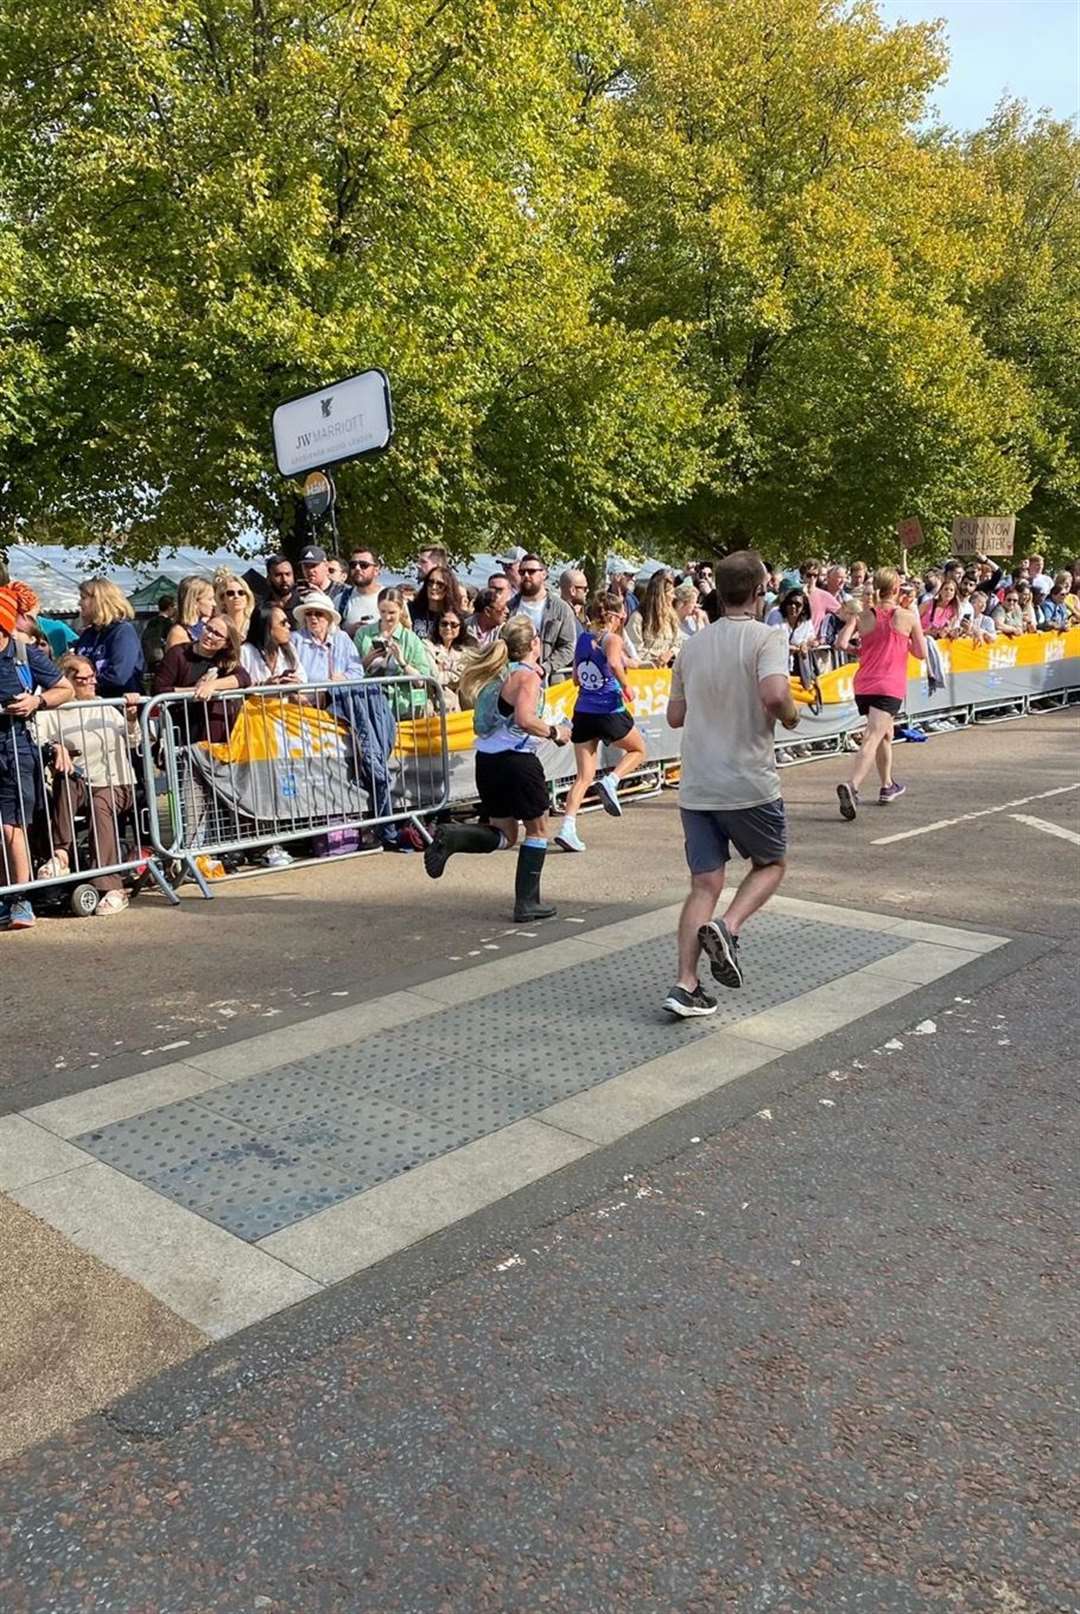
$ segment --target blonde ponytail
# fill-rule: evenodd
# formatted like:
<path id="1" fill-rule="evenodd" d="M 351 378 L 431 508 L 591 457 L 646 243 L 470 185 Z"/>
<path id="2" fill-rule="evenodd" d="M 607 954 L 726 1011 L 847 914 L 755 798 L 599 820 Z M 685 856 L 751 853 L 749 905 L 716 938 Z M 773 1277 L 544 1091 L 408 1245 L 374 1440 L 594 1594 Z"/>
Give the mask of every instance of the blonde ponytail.
<path id="1" fill-rule="evenodd" d="M 476 696 L 485 685 L 504 676 L 510 660 L 521 661 L 528 654 L 537 631 L 528 616 L 519 615 L 508 620 L 490 646 L 471 654 L 459 682 L 459 695 L 466 706 L 475 705 Z"/>

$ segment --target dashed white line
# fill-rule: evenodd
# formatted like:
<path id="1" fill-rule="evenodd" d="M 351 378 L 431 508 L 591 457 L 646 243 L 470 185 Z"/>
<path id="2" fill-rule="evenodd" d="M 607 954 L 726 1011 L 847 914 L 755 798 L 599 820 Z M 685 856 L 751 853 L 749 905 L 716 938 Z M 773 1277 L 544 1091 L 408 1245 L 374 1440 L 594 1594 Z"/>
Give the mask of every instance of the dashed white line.
<path id="1" fill-rule="evenodd" d="M 1075 783 L 1004 803 L 995 807 L 964 814 L 954 818 L 941 820 L 913 829 L 873 840 L 871 844 L 876 845 L 892 844 L 929 833 L 948 828 L 1025 805 L 1031 802 L 1049 798 L 1080 789 L 1080 783 Z"/>
<path id="2" fill-rule="evenodd" d="M 1009 816 L 1017 821 L 1048 834 L 1061 838 L 1076 845 L 1080 845 L 1080 833 L 1071 830 L 1032 815 L 1014 813 Z"/>

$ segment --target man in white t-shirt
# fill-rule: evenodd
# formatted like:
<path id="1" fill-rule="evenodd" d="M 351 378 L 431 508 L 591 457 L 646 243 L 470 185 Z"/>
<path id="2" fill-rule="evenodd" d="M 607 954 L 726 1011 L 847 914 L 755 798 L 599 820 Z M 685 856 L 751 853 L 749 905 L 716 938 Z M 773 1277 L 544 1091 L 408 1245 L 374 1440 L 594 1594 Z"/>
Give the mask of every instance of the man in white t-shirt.
<path id="1" fill-rule="evenodd" d="M 348 574 L 349 592 L 338 605 L 343 612 L 343 628 L 352 636 L 360 626 L 379 619 L 378 598 L 381 588 L 379 564 L 371 548 L 355 544 L 350 552 Z"/>
<path id="2" fill-rule="evenodd" d="M 716 1013 L 716 1000 L 703 992 L 698 975 L 699 955 L 704 949 L 714 977 L 727 987 L 741 987 L 743 980 L 738 954 L 741 925 L 775 893 L 785 873 L 786 823 L 774 746 L 775 722 L 794 730 L 799 720 L 790 690 L 787 632 L 761 622 L 766 590 L 766 571 L 756 551 L 741 551 L 718 564 L 715 581 L 725 615 L 684 642 L 674 667 L 667 719 L 670 726 L 683 729 L 679 802 L 692 885 L 680 918 L 678 937 L 678 979 L 662 1006 L 671 1014 L 685 1019 Z M 733 848 L 752 863 L 721 921 L 713 920 Z"/>

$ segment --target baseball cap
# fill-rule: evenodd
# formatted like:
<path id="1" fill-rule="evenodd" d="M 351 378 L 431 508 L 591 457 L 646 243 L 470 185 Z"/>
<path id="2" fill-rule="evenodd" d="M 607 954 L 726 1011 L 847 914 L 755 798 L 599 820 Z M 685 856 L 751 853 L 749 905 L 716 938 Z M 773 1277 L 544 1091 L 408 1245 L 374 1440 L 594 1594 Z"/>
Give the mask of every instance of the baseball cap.
<path id="1" fill-rule="evenodd" d="M 321 546 L 309 545 L 302 550 L 300 558 L 302 566 L 321 563 L 327 561 L 327 554 Z"/>
<path id="2" fill-rule="evenodd" d="M 610 577 L 626 575 L 633 576 L 637 569 L 634 563 L 617 556 L 609 558 L 607 565 L 607 573 Z"/>
<path id="3" fill-rule="evenodd" d="M 517 564 L 527 556 L 528 552 L 523 546 L 514 546 L 504 554 L 497 558 L 502 565 Z"/>

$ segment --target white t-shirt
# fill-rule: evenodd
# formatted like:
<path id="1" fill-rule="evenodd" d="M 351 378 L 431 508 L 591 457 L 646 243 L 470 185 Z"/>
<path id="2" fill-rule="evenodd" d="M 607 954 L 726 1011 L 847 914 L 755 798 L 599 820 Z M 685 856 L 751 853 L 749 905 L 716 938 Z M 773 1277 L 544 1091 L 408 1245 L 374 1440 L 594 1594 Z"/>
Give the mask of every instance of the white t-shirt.
<path id="1" fill-rule="evenodd" d="M 775 760 L 774 721 L 763 706 L 758 687 L 762 679 L 774 675 L 789 678 L 789 648 L 786 630 L 748 619 L 723 617 L 686 641 L 673 668 L 671 695 L 688 703 L 682 736 L 679 805 L 692 810 L 735 810 L 761 805 L 780 798 L 781 788 Z"/>
<path id="2" fill-rule="evenodd" d="M 343 623 L 344 630 L 351 632 L 362 625 L 379 620 L 378 598 L 379 589 L 365 595 L 354 588 L 349 598 Z"/>
<path id="3" fill-rule="evenodd" d="M 526 616 L 532 621 L 538 635 L 541 630 L 543 616 L 546 605 L 546 595 L 542 595 L 538 600 L 527 600 L 522 596 L 517 612 Z"/>

